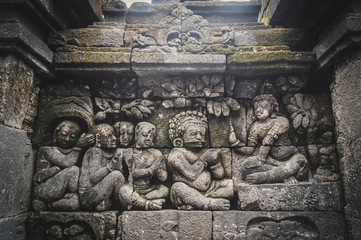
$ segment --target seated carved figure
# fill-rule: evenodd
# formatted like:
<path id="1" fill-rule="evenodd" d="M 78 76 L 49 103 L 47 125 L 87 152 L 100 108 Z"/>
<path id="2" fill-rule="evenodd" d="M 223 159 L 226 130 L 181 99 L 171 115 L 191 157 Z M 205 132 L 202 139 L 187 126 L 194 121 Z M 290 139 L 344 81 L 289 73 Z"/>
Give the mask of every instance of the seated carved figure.
<path id="1" fill-rule="evenodd" d="M 171 188 L 171 200 L 175 206 L 179 209 L 189 210 L 193 209 L 216 210 L 227 210 L 231 207 L 228 198 L 233 197 L 233 183 L 231 179 L 224 179 L 225 172 L 221 160 L 220 150 L 212 149 L 206 150 L 202 149 L 205 144 L 205 137 L 208 127 L 206 118 L 202 113 L 195 111 L 187 111 L 179 114 L 169 121 L 169 136 L 175 147 L 170 153 L 167 161 L 172 172 L 174 183 Z"/>
<path id="2" fill-rule="evenodd" d="M 277 141 L 288 138 L 289 122 L 287 118 L 275 114 L 278 110 L 278 103 L 272 94 L 265 94 L 256 96 L 253 100 L 254 112 L 257 119 L 251 126 L 248 141 L 249 147 L 238 149 L 242 153 L 252 155 L 246 158 L 242 164 L 241 169 L 244 180 L 253 184 L 282 182 L 289 183 L 295 183 L 308 177 L 309 171 L 308 165 L 305 156 L 298 152 L 296 146 L 277 146 Z"/>
<path id="3" fill-rule="evenodd" d="M 165 158 L 159 150 L 151 148 L 156 131 L 155 125 L 147 122 L 141 122 L 136 125 L 135 132 L 136 148 L 132 149 L 129 151 L 125 151 L 124 158 L 129 168 L 129 177 L 128 194 L 130 197 L 124 197 L 124 199 L 130 199 L 129 205 L 131 205 L 135 208 L 148 210 L 152 209 L 156 210 L 161 209 L 170 190 L 164 185 L 158 182 L 164 182 L 167 178 L 168 174 L 166 170 Z"/>
<path id="4" fill-rule="evenodd" d="M 116 140 L 114 128 L 110 125 L 106 124 L 98 124 L 92 130 L 92 132 L 95 136 L 95 147 L 90 148 L 85 154 L 82 162 L 80 179 L 79 182 L 79 195 L 82 206 L 88 209 L 94 209 L 98 211 L 106 210 L 110 208 L 112 203 L 112 197 L 117 201 L 119 201 L 120 188 L 124 183 L 124 178 L 122 172 L 122 168 L 121 157 L 122 153 L 120 149 L 116 149 Z"/>
<path id="5" fill-rule="evenodd" d="M 79 201 L 77 192 L 78 188 L 79 172 L 79 168 L 75 166 L 78 160 L 80 154 L 81 148 L 75 146 L 80 136 L 81 130 L 78 124 L 72 121 L 63 121 L 56 127 L 54 135 L 54 144 L 57 146 L 44 146 L 39 148 L 38 155 L 38 165 L 46 163 L 47 167 L 39 171 L 35 174 L 34 181 L 35 182 L 33 207 L 37 210 L 53 209 L 62 210 L 77 210 L 79 207 Z"/>

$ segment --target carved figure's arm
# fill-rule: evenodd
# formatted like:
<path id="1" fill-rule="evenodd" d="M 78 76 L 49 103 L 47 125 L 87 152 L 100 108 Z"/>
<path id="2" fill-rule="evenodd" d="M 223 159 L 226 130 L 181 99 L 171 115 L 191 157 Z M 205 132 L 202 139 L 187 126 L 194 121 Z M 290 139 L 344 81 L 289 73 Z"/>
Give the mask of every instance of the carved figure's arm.
<path id="1" fill-rule="evenodd" d="M 74 165 L 77 161 L 79 157 L 81 149 L 77 148 L 72 149 L 68 154 L 64 154 L 60 152 L 58 148 L 44 148 L 40 150 L 43 158 L 50 162 L 50 163 L 59 167 L 63 169 Z"/>
<path id="2" fill-rule="evenodd" d="M 38 173 L 36 173 L 34 177 L 34 181 L 38 183 L 42 183 L 49 179 L 59 172 L 60 170 L 60 168 L 56 166 L 51 167 L 40 170 Z"/>
<path id="3" fill-rule="evenodd" d="M 90 182 L 94 185 L 96 184 L 106 177 L 111 171 L 108 167 L 109 166 L 102 167 L 101 164 L 101 157 L 103 157 L 99 154 L 93 154 L 92 159 L 89 159 L 89 164 Z"/>
<path id="4" fill-rule="evenodd" d="M 176 169 L 185 177 L 193 181 L 194 180 L 202 173 L 204 169 L 207 165 L 207 162 L 201 159 L 198 159 L 194 164 L 190 164 L 186 158 L 181 154 L 177 154 L 172 157 L 174 157 L 171 162 L 172 166 Z"/>
<path id="5" fill-rule="evenodd" d="M 156 175 L 159 180 L 163 182 L 167 180 L 168 174 L 165 162 L 165 157 L 162 155 L 158 158 L 157 163 Z"/>
<path id="6" fill-rule="evenodd" d="M 223 166 L 220 162 L 218 163 L 217 164 L 210 167 L 209 168 L 212 174 L 215 179 L 222 179 L 224 177 L 225 173 L 225 171 Z"/>
<path id="7" fill-rule="evenodd" d="M 134 168 L 134 164 L 132 168 L 133 178 L 139 178 L 148 177 L 153 175 L 153 168 L 151 167 L 140 169 L 138 168 Z"/>

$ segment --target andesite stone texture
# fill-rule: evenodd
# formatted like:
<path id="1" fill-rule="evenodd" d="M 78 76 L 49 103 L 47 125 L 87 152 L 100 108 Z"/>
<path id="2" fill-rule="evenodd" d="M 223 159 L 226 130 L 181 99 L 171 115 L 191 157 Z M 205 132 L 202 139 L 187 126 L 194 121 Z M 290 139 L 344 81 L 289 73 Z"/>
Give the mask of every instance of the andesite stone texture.
<path id="1" fill-rule="evenodd" d="M 120 232 L 117 239 L 185 239 L 212 239 L 212 212 L 208 211 L 186 211 L 164 210 L 162 211 L 152 211 L 148 212 L 134 211 L 126 211 L 120 216 L 118 221 Z"/>
<path id="2" fill-rule="evenodd" d="M 284 239 L 346 239 L 345 228 L 345 223 L 343 219 L 342 214 L 330 212 L 274 212 L 252 211 L 231 211 L 227 212 L 213 212 L 213 239 L 217 240 L 222 239 Z"/>
<path id="3" fill-rule="evenodd" d="M 31 180 L 33 175 L 33 166 L 34 162 L 32 146 L 26 132 L 1 125 L 0 126 L 0 141 L 1 163 L 0 176 L 2 180 L 0 186 L 1 193 L 0 198 L 1 205 L 0 218 L 6 218 L 13 217 L 26 212 L 29 206 Z"/>

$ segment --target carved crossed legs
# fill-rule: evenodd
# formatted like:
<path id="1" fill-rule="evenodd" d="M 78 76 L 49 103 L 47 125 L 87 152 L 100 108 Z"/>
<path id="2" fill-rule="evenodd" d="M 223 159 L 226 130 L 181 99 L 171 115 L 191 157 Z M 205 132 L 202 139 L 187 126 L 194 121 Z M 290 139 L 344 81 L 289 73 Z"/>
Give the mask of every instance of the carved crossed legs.
<path id="1" fill-rule="evenodd" d="M 121 194 L 123 205 L 124 207 L 129 209 L 133 206 L 138 209 L 153 210 L 160 210 L 165 202 L 166 198 L 169 194 L 169 189 L 165 185 L 159 184 L 151 187 L 147 189 L 142 190 L 138 189 L 134 190 L 132 186 L 128 185 L 122 187 Z"/>
<path id="2" fill-rule="evenodd" d="M 77 192 L 78 188 L 79 173 L 80 171 L 78 167 L 72 166 L 73 167 L 66 168 L 62 170 L 58 173 L 49 179 L 45 182 L 37 186 L 34 191 L 34 198 L 49 204 L 47 206 L 51 209 L 66 210 L 77 210 L 79 207 L 79 200 Z"/>
<path id="3" fill-rule="evenodd" d="M 99 211 L 103 211 L 109 209 L 111 205 L 111 198 L 113 195 L 118 202 L 120 198 L 120 190 L 124 182 L 124 178 L 123 174 L 119 171 L 113 171 L 105 177 L 96 185 L 89 189 L 79 193 L 80 197 L 81 204 L 86 208 L 91 209 L 95 208 L 95 210 Z"/>
<path id="4" fill-rule="evenodd" d="M 257 170 L 257 172 L 250 174 L 245 177 L 248 182 L 254 184 L 284 182 L 288 184 L 294 184 L 298 183 L 298 180 L 302 180 L 306 178 L 308 174 L 308 168 L 307 159 L 302 154 L 298 153 L 299 154 L 294 154 L 291 158 L 284 162 L 279 166 L 266 165 Z"/>
<path id="5" fill-rule="evenodd" d="M 233 196 L 233 186 L 231 189 L 228 182 L 233 180 L 225 180 L 226 182 L 221 183 L 218 189 L 214 190 L 213 194 L 219 198 L 207 197 L 200 192 L 184 183 L 178 182 L 173 184 L 171 190 L 171 200 L 176 207 L 181 210 L 201 209 L 206 210 L 230 210 L 230 203 L 228 199 L 224 199 Z"/>

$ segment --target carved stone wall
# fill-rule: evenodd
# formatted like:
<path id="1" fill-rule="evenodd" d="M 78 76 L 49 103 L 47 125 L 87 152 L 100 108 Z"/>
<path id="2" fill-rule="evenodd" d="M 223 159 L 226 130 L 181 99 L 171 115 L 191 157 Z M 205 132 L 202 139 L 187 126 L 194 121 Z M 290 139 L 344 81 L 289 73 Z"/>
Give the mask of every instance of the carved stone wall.
<path id="1" fill-rule="evenodd" d="M 1 176 L 12 173 L 4 189 L 10 189 L 11 181 L 15 182 L 16 193 L 3 195 L 21 199 L 20 204 L 9 211 L 10 197 L 3 206 L 4 211 L 0 224 L 13 230 L 19 238 L 26 238 L 23 223 L 27 217 L 26 239 L 347 239 L 357 235 L 358 213 L 351 212 L 359 206 L 351 192 L 354 188 L 351 183 L 359 175 L 350 169 L 358 164 L 349 161 L 356 158 L 358 143 L 357 113 L 348 114 L 352 108 L 348 102 L 357 90 L 359 55 L 355 53 L 349 65 L 338 62 L 335 81 L 330 91 L 328 87 L 332 79 L 320 80 L 319 68 L 327 66 L 322 46 L 310 51 L 307 29 L 271 27 L 257 21 L 258 16 L 265 24 L 279 21 L 266 13 L 276 4 L 271 1 L 225 2 L 201 1 L 135 3 L 128 9 L 122 1 L 89 1 L 96 17 L 105 20 L 80 29 L 81 23 L 54 28 L 47 41 L 49 52 L 39 52 L 32 61 L 19 59 L 13 54 L 0 54 L 0 61 L 4 67 L 0 69 L 0 120 L 3 139 L 0 151 L 11 164 L 0 172 Z M 27 146 L 14 154 L 6 149 L 15 148 L 17 143 Z M 14 157 L 22 159 L 13 164 Z M 98 11 L 102 3 L 103 15 Z M 12 233 L 3 237 L 9 240 Z"/>

